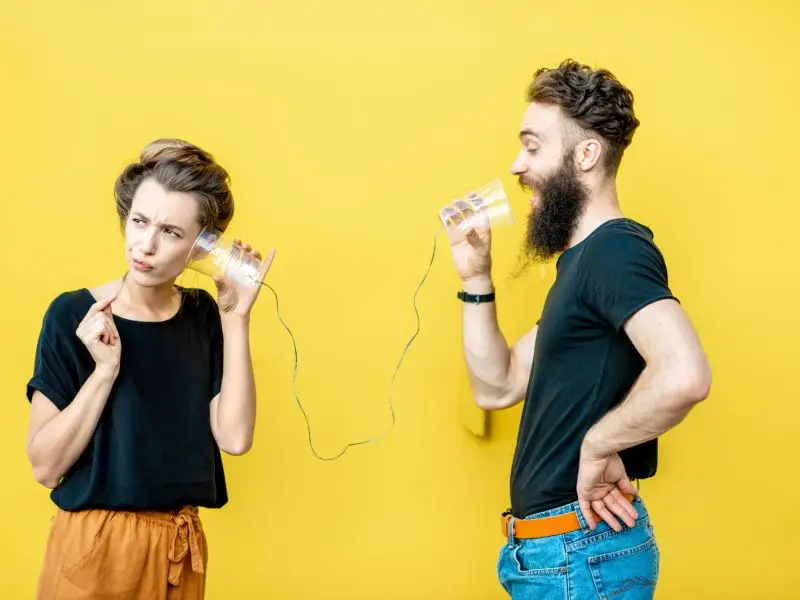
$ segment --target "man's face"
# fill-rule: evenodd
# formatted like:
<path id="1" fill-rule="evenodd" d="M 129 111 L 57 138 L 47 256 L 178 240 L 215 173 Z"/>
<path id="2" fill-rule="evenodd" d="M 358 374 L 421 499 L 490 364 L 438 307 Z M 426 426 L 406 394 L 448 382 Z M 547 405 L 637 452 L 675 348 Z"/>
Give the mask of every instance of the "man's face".
<path id="1" fill-rule="evenodd" d="M 524 116 L 520 132 L 521 149 L 510 171 L 518 177 L 522 188 L 531 192 L 531 209 L 523 252 L 528 260 L 545 262 L 567 248 L 588 200 L 589 189 L 579 180 L 574 158 L 575 140 L 568 139 L 569 131 L 566 120 L 557 106 L 531 103 Z"/>

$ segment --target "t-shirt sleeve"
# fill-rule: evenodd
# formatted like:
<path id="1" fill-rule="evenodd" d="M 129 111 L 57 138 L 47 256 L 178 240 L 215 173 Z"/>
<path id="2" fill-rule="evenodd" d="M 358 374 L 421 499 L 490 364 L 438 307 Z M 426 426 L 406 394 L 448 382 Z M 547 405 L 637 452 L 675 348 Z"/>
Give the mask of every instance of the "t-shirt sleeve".
<path id="1" fill-rule="evenodd" d="M 584 301 L 592 310 L 611 325 L 616 331 L 620 331 L 632 316 L 647 305 L 662 299 L 677 299 L 669 288 L 666 264 L 661 253 L 652 240 L 642 234 L 626 231 L 610 231 L 602 234 L 589 245 L 584 252 L 579 272 L 581 294 Z"/>
<path id="2" fill-rule="evenodd" d="M 80 390 L 81 384 L 79 380 L 81 370 L 80 365 L 82 348 L 80 340 L 75 335 L 74 319 L 71 314 L 63 295 L 52 302 L 44 316 L 35 351 L 33 374 L 27 385 L 27 397 L 30 402 L 36 389 L 43 394 L 61 411 L 70 404 Z"/>

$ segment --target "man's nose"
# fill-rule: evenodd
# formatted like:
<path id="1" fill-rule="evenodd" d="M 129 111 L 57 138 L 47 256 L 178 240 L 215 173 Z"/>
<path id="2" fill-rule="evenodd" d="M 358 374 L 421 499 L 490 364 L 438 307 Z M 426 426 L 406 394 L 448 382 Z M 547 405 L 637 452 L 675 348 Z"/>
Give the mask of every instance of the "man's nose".
<path id="1" fill-rule="evenodd" d="M 519 175 L 524 174 L 527 170 L 527 166 L 525 162 L 521 151 L 512 164 L 510 170 L 513 175 Z"/>

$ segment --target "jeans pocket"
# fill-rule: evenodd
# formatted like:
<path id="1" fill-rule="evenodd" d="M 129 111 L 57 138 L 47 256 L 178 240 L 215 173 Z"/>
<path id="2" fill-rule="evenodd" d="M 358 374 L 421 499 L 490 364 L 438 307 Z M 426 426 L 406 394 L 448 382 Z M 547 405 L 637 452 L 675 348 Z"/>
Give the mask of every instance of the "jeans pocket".
<path id="1" fill-rule="evenodd" d="M 509 581 L 509 559 L 508 557 L 509 547 L 507 544 L 502 546 L 500 550 L 496 567 L 497 576 L 499 583 L 510 596 L 511 592 Z"/>
<path id="2" fill-rule="evenodd" d="M 594 585 L 599 597 L 604 600 L 653 600 L 659 573 L 659 551 L 654 537 L 650 537 L 647 541 L 635 546 L 589 557 L 588 563 Z"/>
<path id="3" fill-rule="evenodd" d="M 565 555 L 562 550 L 564 544 L 560 544 L 560 548 L 544 544 L 528 543 L 521 543 L 511 549 L 510 556 L 520 575 L 531 577 L 555 577 L 565 575 L 567 571 Z"/>
<path id="4" fill-rule="evenodd" d="M 513 600 L 531 600 L 543 598 L 567 598 L 567 566 L 563 543 L 558 537 L 547 540 L 525 540 L 510 546 L 506 545 L 501 552 L 498 568 L 498 576 L 503 587 Z"/>

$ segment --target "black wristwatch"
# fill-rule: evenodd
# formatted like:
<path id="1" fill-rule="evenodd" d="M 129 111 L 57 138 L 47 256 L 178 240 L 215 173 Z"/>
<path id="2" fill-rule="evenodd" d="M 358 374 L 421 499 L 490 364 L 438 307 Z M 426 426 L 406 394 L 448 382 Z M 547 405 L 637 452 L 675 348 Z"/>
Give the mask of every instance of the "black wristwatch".
<path id="1" fill-rule="evenodd" d="M 495 300 L 495 291 L 487 294 L 471 294 L 464 291 L 459 291 L 457 296 L 461 301 L 470 303 L 477 304 L 492 302 Z"/>

